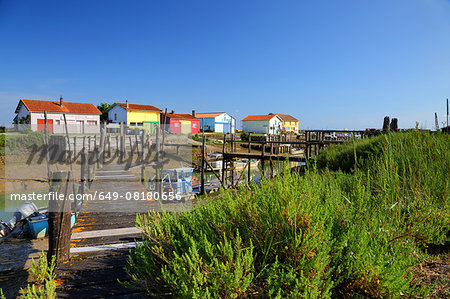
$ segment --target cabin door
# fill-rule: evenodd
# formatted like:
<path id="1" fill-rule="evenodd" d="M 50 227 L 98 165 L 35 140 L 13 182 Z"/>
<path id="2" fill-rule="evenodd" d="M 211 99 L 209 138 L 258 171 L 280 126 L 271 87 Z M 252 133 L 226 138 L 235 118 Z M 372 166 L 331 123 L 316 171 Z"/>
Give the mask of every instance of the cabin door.
<path id="1" fill-rule="evenodd" d="M 37 130 L 40 131 L 45 131 L 45 119 L 37 119 Z M 53 132 L 53 120 L 51 119 L 47 119 L 47 128 L 49 133 L 52 134 Z"/>
<path id="2" fill-rule="evenodd" d="M 192 133 L 191 122 L 189 121 L 180 121 L 181 123 L 181 133 L 184 134 L 188 134 Z"/>
<path id="3" fill-rule="evenodd" d="M 77 133 L 84 134 L 84 121 L 76 121 L 76 129 Z"/>

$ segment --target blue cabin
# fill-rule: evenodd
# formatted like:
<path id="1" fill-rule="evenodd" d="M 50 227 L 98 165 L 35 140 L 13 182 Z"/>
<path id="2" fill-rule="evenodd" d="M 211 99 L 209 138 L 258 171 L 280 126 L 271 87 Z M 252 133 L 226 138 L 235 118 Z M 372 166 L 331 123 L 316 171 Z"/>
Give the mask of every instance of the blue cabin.
<path id="1" fill-rule="evenodd" d="M 235 118 L 228 114 L 224 112 L 219 112 L 215 113 L 195 113 L 196 118 L 200 119 L 200 128 L 204 128 L 205 132 L 228 133 L 235 133 L 236 126 L 236 122 Z"/>

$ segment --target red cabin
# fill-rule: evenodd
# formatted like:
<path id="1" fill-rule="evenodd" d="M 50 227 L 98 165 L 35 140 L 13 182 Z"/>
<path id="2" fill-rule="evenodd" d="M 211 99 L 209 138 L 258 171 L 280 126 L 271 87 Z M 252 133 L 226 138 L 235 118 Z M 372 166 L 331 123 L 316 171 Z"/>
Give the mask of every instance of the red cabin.
<path id="1" fill-rule="evenodd" d="M 200 120 L 190 114 L 185 114 L 169 113 L 165 116 L 164 113 L 161 113 L 161 124 L 166 126 L 169 132 L 173 133 L 182 134 L 189 134 L 200 133 Z"/>

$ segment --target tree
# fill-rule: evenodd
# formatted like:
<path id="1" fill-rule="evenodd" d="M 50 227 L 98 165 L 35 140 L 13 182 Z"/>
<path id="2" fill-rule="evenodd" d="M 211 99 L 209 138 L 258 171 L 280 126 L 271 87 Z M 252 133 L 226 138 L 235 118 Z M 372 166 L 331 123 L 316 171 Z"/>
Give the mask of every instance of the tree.
<path id="1" fill-rule="evenodd" d="M 109 108 L 113 105 L 107 103 L 101 102 L 97 107 L 102 113 L 101 118 L 100 116 L 101 121 L 107 121 L 108 119 L 108 112 Z"/>

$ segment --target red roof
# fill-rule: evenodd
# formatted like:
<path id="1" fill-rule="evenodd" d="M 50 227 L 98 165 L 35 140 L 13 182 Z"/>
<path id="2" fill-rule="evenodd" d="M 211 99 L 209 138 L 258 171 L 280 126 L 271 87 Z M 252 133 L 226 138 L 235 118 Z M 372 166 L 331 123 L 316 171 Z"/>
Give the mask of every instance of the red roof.
<path id="1" fill-rule="evenodd" d="M 154 106 L 150 105 L 132 104 L 128 104 L 128 109 L 125 107 L 127 106 L 126 103 L 116 103 L 118 102 L 114 103 L 120 106 L 125 109 L 130 110 L 137 110 L 152 111 L 161 112 L 162 110 Z"/>
<path id="2" fill-rule="evenodd" d="M 216 113 L 198 113 L 196 114 L 196 118 L 214 118 L 225 113 L 226 112 L 218 112 Z"/>
<path id="3" fill-rule="evenodd" d="M 98 115 L 102 114 L 93 104 L 89 103 L 77 103 L 67 102 L 63 101 L 63 107 L 61 107 L 59 101 L 51 101 L 33 100 L 21 99 L 19 103 L 18 108 L 20 107 L 20 103 L 24 103 L 23 104 L 29 112 L 43 112 L 45 111 L 55 113 L 62 113 L 85 114 L 94 114 Z M 15 111 L 18 113 L 18 110 Z"/>
<path id="4" fill-rule="evenodd" d="M 190 114 L 183 114 L 171 113 L 167 113 L 167 117 L 172 119 L 191 120 L 198 120 L 198 119 Z M 160 114 L 163 115 L 165 114 Z"/>
<path id="5" fill-rule="evenodd" d="M 244 121 L 265 121 L 270 120 L 278 115 L 250 115 L 241 120 Z"/>
<path id="6" fill-rule="evenodd" d="M 294 122 L 298 122 L 298 119 L 295 118 L 290 115 L 286 114 L 270 113 L 268 114 L 271 115 L 276 115 L 280 117 L 283 121 Z"/>

